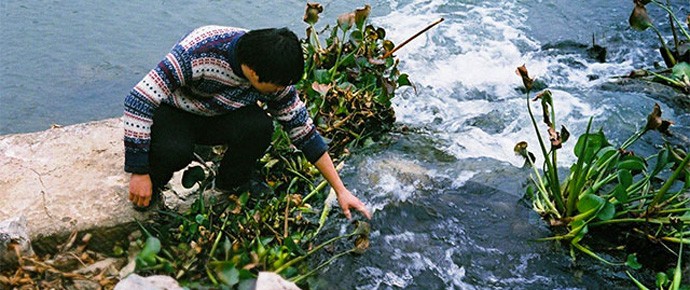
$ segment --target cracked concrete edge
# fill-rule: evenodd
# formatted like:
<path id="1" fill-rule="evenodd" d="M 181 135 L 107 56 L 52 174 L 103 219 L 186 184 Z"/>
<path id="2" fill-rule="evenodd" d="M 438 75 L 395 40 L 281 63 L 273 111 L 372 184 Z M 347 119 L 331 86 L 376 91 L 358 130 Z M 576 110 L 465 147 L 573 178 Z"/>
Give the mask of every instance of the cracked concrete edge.
<path id="1" fill-rule="evenodd" d="M 3 169 L 0 179 L 0 221 L 23 213 L 27 218 L 31 239 L 55 235 L 63 235 L 75 231 L 83 231 L 94 228 L 104 228 L 130 223 L 135 219 L 147 219 L 149 214 L 135 211 L 127 199 L 128 175 L 123 171 L 124 149 L 122 144 L 123 128 L 121 118 L 115 118 L 63 127 L 34 133 L 0 136 L 0 165 Z"/>

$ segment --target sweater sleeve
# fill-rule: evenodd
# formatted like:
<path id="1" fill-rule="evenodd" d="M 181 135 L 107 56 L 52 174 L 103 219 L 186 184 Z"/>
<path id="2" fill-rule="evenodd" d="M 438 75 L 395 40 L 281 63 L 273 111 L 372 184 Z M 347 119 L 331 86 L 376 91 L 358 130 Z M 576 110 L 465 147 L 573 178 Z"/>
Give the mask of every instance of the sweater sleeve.
<path id="1" fill-rule="evenodd" d="M 286 89 L 277 94 L 273 100 L 267 103 L 268 111 L 282 126 L 287 133 L 292 143 L 303 152 L 306 158 L 313 163 L 327 151 L 328 147 L 323 140 L 314 126 L 313 121 L 308 114 L 305 104 L 300 99 L 297 94 L 296 89 L 292 86 L 288 86 Z"/>
<path id="2" fill-rule="evenodd" d="M 170 97 L 176 89 L 185 84 L 186 80 L 191 79 L 191 66 L 184 60 L 189 60 L 183 47 L 178 44 L 173 48 L 171 52 L 150 71 L 130 92 L 126 97 L 124 103 L 124 114 L 123 118 L 124 124 L 125 168 L 125 172 L 144 174 L 149 172 L 149 162 L 148 155 L 150 144 L 150 135 L 154 112 L 162 101 Z"/>

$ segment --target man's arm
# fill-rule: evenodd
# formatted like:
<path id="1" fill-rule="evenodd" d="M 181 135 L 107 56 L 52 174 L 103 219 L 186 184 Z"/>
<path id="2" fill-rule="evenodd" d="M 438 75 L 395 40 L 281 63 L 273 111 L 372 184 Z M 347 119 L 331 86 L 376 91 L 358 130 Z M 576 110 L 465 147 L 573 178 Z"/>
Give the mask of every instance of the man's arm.
<path id="1" fill-rule="evenodd" d="M 370 219 L 370 215 L 363 203 L 346 189 L 339 176 L 327 151 L 328 147 L 324 142 L 313 124 L 312 120 L 309 116 L 304 104 L 299 98 L 294 87 L 290 86 L 278 93 L 273 101 L 267 103 L 269 112 L 273 117 L 277 119 L 287 133 L 293 144 L 301 150 L 309 161 L 314 164 L 336 192 L 340 206 L 348 219 L 351 218 L 350 207 L 357 210 Z"/>
<path id="2" fill-rule="evenodd" d="M 184 84 L 185 80 L 191 77 L 188 71 L 189 66 L 184 63 L 184 50 L 178 45 L 134 87 L 125 99 L 124 125 L 125 171 L 131 173 L 129 189 L 129 199 L 139 206 L 148 206 L 151 198 L 153 188 L 149 172 L 149 159 L 150 135 L 154 112 L 163 100 L 169 98 L 175 90 Z"/>

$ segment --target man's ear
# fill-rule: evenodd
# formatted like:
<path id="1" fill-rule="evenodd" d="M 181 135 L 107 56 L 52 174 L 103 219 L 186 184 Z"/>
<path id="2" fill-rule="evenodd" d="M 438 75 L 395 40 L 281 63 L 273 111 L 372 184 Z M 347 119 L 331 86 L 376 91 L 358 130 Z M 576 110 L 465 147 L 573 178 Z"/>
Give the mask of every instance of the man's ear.
<path id="1" fill-rule="evenodd" d="M 249 79 L 250 77 L 253 79 L 257 79 L 258 81 L 258 76 L 256 72 L 248 66 L 244 64 L 241 65 L 241 66 L 243 74 Z"/>

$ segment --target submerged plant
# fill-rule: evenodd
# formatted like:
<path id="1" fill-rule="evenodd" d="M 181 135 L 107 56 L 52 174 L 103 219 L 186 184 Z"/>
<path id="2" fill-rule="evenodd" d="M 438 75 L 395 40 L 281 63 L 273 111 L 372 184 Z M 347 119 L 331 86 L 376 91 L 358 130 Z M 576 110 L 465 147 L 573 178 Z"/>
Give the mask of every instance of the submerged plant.
<path id="1" fill-rule="evenodd" d="M 529 85 L 532 81 L 523 65 L 516 72 L 522 77 L 527 89 L 527 108 L 539 142 L 543 164 L 536 165 L 534 155 L 527 150 L 527 143 L 522 141 L 514 149 L 534 170 L 531 176 L 533 186 L 529 186 L 527 194 L 532 201 L 533 208 L 558 231 L 564 228 L 564 232 L 543 240 L 568 241 L 571 246 L 607 264 L 637 266 L 635 253 L 629 253 L 628 262 L 610 262 L 582 243 L 591 228 L 605 227 L 612 230 L 605 232 L 610 236 L 640 236 L 656 242 L 667 242 L 679 244 L 690 244 L 690 239 L 674 227 L 675 221 L 690 222 L 689 190 L 690 186 L 690 168 L 687 163 L 690 157 L 683 149 L 666 144 L 655 154 L 645 157 L 638 156 L 627 149 L 650 131 L 656 130 L 664 134 L 670 134 L 669 127 L 673 122 L 661 119 L 661 108 L 656 104 L 645 125 L 619 146 L 612 145 L 601 130 L 593 133 L 591 117 L 584 134 L 578 138 L 573 152 L 577 159 L 576 163 L 569 166 L 569 172 L 563 178 L 559 178 L 557 153 L 570 134 L 564 127 L 557 133 L 553 95 L 547 90 L 540 93 L 533 101 L 541 101 L 543 119 L 550 142 L 550 147 L 543 141 L 537 121 L 531 108 Z"/>

